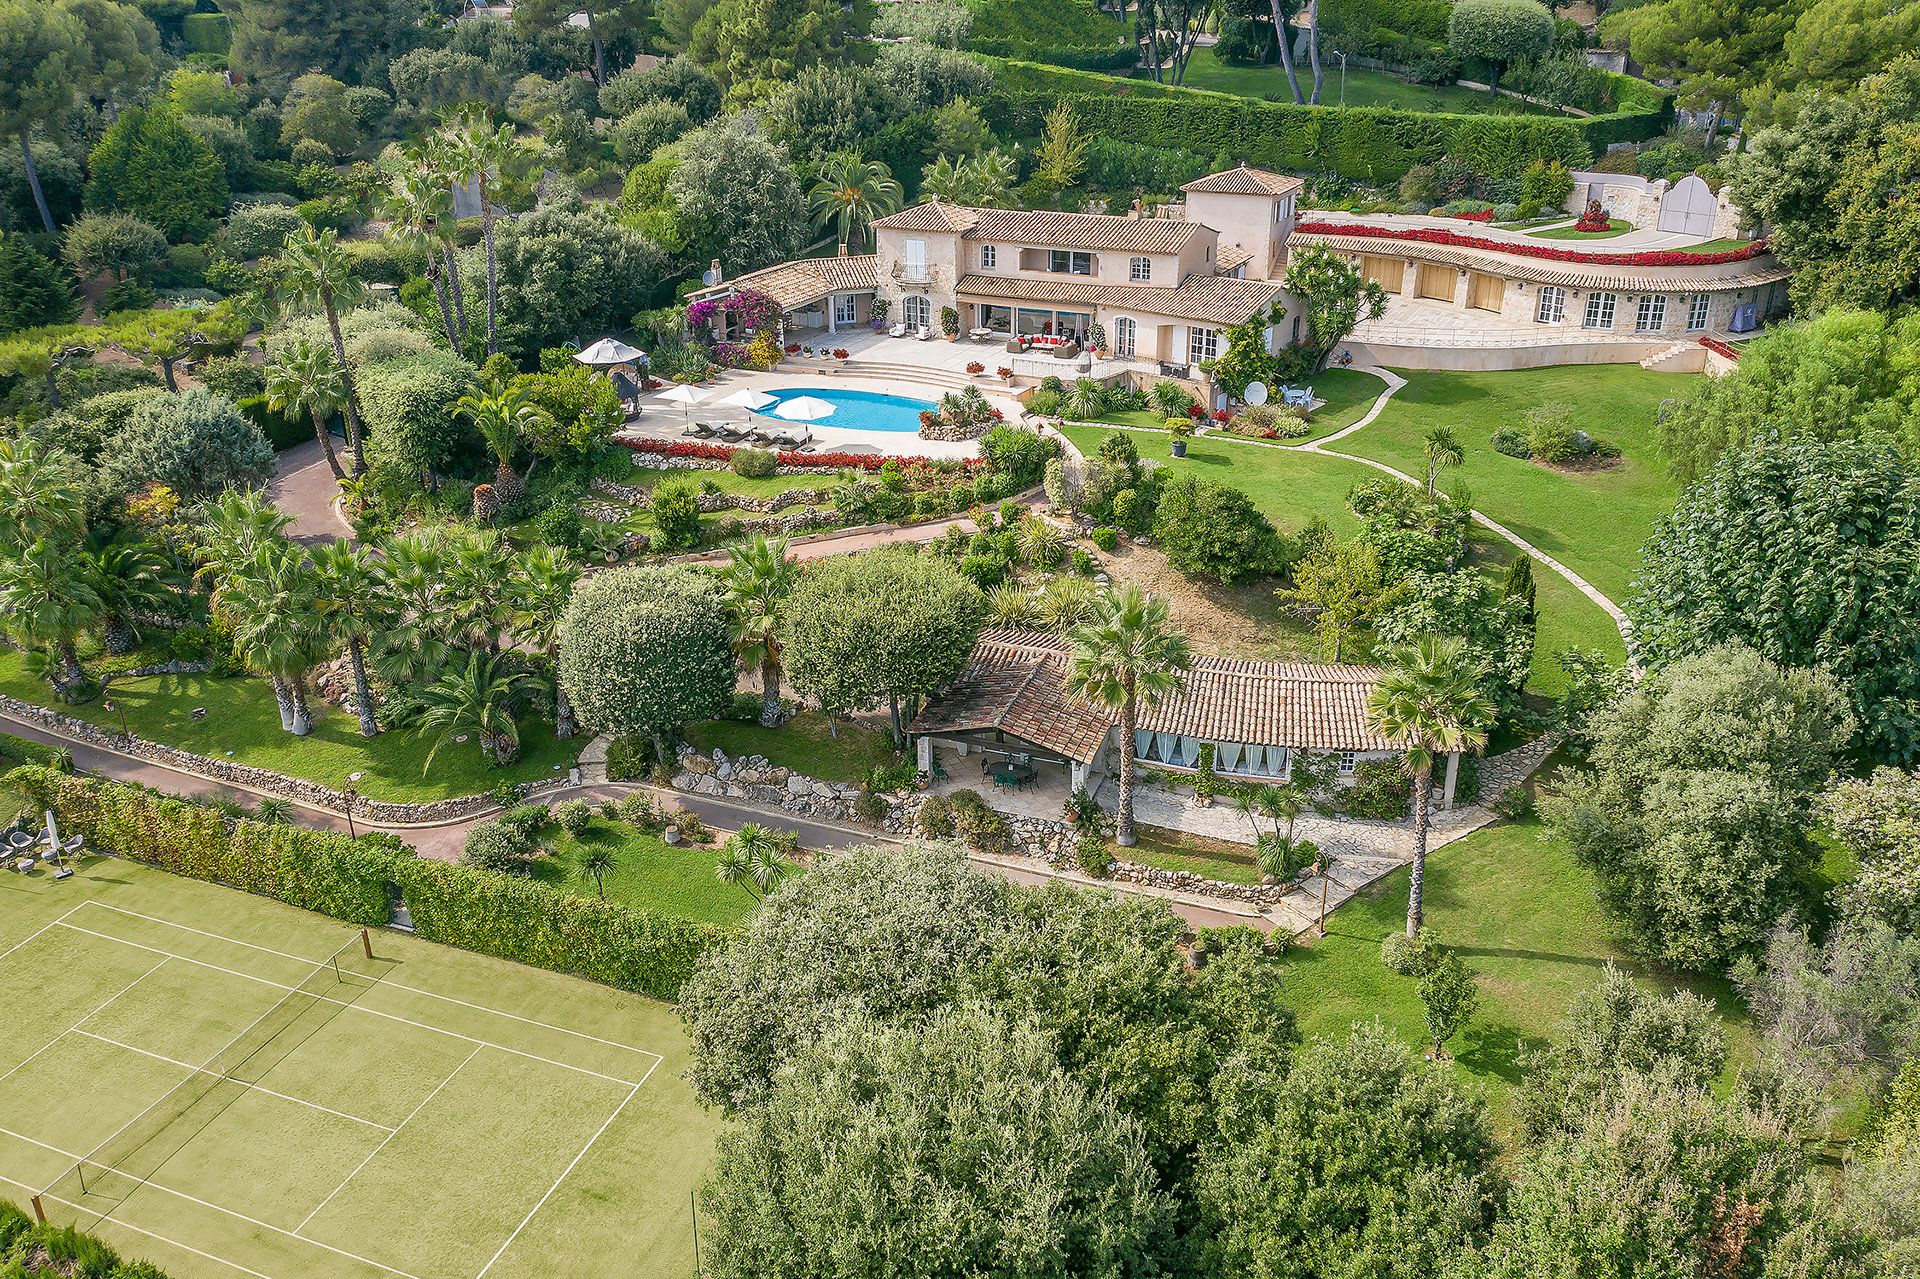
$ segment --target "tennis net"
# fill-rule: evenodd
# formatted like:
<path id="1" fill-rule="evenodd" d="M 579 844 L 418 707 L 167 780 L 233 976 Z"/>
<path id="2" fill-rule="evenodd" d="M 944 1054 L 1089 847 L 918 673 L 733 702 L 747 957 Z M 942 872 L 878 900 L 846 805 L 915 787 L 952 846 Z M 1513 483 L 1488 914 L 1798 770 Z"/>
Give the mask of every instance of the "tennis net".
<path id="1" fill-rule="evenodd" d="M 61 1174 L 42 1194 L 106 1214 L 156 1175 L 160 1168 L 238 1099 L 379 981 L 386 967 L 374 958 L 368 933 L 362 930 L 175 1086 Z"/>

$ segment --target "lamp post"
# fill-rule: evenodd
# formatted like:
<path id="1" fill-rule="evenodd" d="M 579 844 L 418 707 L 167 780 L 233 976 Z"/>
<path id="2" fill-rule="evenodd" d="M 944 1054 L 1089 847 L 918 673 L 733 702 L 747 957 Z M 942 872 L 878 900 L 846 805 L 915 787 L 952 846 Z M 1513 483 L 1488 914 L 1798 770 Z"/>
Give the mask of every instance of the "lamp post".
<path id="1" fill-rule="evenodd" d="M 1336 51 L 1341 61 L 1340 107 L 1344 108 L 1345 102 L 1345 87 L 1346 71 L 1348 55 L 1343 51 Z"/>
<path id="2" fill-rule="evenodd" d="M 1327 904 L 1327 888 L 1329 864 L 1330 861 L 1323 852 L 1316 863 L 1316 873 L 1320 879 L 1320 902 L 1315 935 L 1320 938 L 1325 938 L 1327 934 L 1325 923 Z"/>
<path id="3" fill-rule="evenodd" d="M 357 789 L 349 782 L 344 788 L 343 793 L 345 804 L 345 813 L 349 826 L 350 838 L 357 838 L 357 831 L 354 823 L 353 810 L 358 797 Z"/>
<path id="4" fill-rule="evenodd" d="M 103 700 L 103 709 L 110 711 L 117 711 L 121 725 L 123 738 L 132 738 L 127 723 L 124 704 L 117 706 L 111 699 Z"/>

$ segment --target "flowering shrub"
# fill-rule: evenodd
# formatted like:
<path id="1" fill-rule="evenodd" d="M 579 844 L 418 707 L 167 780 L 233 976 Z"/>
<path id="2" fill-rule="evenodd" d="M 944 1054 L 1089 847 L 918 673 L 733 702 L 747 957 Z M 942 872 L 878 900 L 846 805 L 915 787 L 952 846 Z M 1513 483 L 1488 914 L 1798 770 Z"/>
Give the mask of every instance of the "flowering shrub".
<path id="1" fill-rule="evenodd" d="M 1479 223 L 1492 222 L 1494 215 L 1494 209 L 1490 207 L 1480 210 L 1454 213 L 1447 216 L 1460 220 Z"/>
<path id="2" fill-rule="evenodd" d="M 1002 366 L 996 369 L 996 374 L 1001 380 L 1006 381 L 1010 380 L 1014 374 L 1011 368 Z"/>
<path id="3" fill-rule="evenodd" d="M 1225 423 L 1229 420 L 1230 414 L 1224 409 L 1215 409 L 1211 416 L 1213 421 L 1217 423 Z"/>
<path id="4" fill-rule="evenodd" d="M 1200 404 L 1189 404 L 1186 410 L 1188 417 L 1194 421 L 1199 421 L 1204 419 L 1206 415 L 1206 410 Z"/>
<path id="5" fill-rule="evenodd" d="M 781 466 L 822 469 L 854 469 L 877 472 L 889 461 L 898 461 L 903 469 L 917 467 L 937 468 L 951 463 L 945 460 L 918 456 L 903 458 L 890 458 L 879 454 L 831 453 L 804 453 L 793 451 L 780 451 L 777 464 Z M 731 446 L 698 441 L 622 438 L 617 442 L 634 451 L 669 458 L 730 462 L 736 450 Z M 967 471 L 977 471 L 989 465 L 984 458 L 966 458 L 960 464 Z"/>
<path id="6" fill-rule="evenodd" d="M 1551 261 L 1626 266 L 1699 266 L 1723 264 L 1751 259 L 1767 251 L 1768 240 L 1762 239 L 1733 250 L 1704 253 L 1681 250 L 1656 250 L 1625 253 L 1610 253 L 1501 241 L 1439 228 L 1399 228 L 1358 224 L 1312 222 L 1298 224 L 1295 231 L 1307 235 L 1335 235 L 1420 242 L 1479 249 Z"/>
<path id="7" fill-rule="evenodd" d="M 1598 200 L 1589 200 L 1581 216 L 1575 224 L 1575 230 L 1584 233 L 1596 233 L 1611 230 L 1611 219 L 1602 208 Z"/>
<path id="8" fill-rule="evenodd" d="M 974 361 L 966 364 L 966 372 L 971 375 L 979 375 L 985 371 L 985 366 L 982 362 Z"/>
<path id="9" fill-rule="evenodd" d="M 767 294 L 751 289 L 739 289 L 727 296 L 701 300 L 690 305 L 687 312 L 687 323 L 691 326 L 704 326 L 728 314 L 737 317 L 744 328 L 759 331 L 769 331 L 777 328 L 781 313 L 778 303 Z"/>
<path id="10" fill-rule="evenodd" d="M 832 354 L 836 359 L 844 361 L 849 358 L 849 353 L 847 349 L 843 348 L 835 348 Z"/>

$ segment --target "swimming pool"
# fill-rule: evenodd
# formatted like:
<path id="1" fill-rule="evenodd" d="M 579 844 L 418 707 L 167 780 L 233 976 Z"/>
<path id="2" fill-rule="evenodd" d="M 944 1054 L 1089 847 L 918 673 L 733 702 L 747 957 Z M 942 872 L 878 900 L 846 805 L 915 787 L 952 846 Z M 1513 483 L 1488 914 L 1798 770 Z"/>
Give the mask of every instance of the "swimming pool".
<path id="1" fill-rule="evenodd" d="M 834 405 L 834 412 L 828 416 L 797 424 L 859 430 L 906 433 L 919 431 L 921 412 L 936 410 L 935 402 L 867 391 L 816 387 L 787 387 L 766 391 L 779 402 L 757 411 L 780 422 L 792 422 L 777 413 L 780 404 L 804 396 L 816 398 Z"/>

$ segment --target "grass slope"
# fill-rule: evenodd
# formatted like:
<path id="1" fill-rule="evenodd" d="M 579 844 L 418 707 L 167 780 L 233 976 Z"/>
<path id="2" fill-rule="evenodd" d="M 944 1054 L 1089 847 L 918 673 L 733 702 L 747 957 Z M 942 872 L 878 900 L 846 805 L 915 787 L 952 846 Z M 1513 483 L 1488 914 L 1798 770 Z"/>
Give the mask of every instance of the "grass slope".
<path id="1" fill-rule="evenodd" d="M 699 750 L 710 752 L 718 746 L 730 757 L 762 755 L 775 766 L 788 768 L 817 779 L 850 783 L 861 781 L 871 768 L 889 763 L 895 755 L 885 733 L 844 722 L 837 725 L 837 738 L 829 733 L 825 717 L 818 711 L 804 711 L 773 730 L 750 721 L 716 720 L 690 726 L 685 736 Z"/>
<path id="2" fill-rule="evenodd" d="M 1466 452 L 1466 464 L 1446 474 L 1445 484 L 1466 483 L 1476 507 L 1579 573 L 1617 603 L 1624 602 L 1655 520 L 1671 508 L 1679 493 L 1659 454 L 1655 416 L 1662 399 L 1687 393 L 1690 375 L 1653 373 L 1634 365 L 1604 365 L 1483 373 L 1417 371 L 1371 424 L 1339 442 L 1341 451 L 1386 462 L 1409 474 L 1424 475 L 1424 439 L 1436 426 L 1452 429 Z M 1622 449 L 1622 457 L 1608 467 L 1564 472 L 1494 452 L 1488 438 L 1500 427 L 1524 428 L 1527 409 L 1555 401 L 1571 406 L 1577 426 Z"/>
<path id="3" fill-rule="evenodd" d="M 1386 73 L 1350 67 L 1346 70 L 1343 100 L 1338 60 L 1327 61 L 1321 97 L 1323 104 L 1356 107 L 1382 107 L 1421 112 L 1528 114 L 1559 114 L 1550 110 L 1508 98 L 1490 98 L 1486 93 L 1450 85 L 1414 85 Z M 1220 61 L 1212 47 L 1197 47 L 1189 60 L 1185 84 L 1189 87 L 1273 101 L 1293 102 L 1293 96 L 1281 65 L 1256 66 L 1232 65 Z M 1303 63 L 1297 68 L 1303 94 L 1312 92 L 1311 69 Z"/>
<path id="4" fill-rule="evenodd" d="M 57 709 L 118 733 L 121 710 L 133 734 L 210 757 L 266 768 L 337 788 L 347 784 L 351 772 L 363 774 L 354 784 L 363 796 L 376 800 L 416 803 L 486 792 L 504 783 L 538 780 L 573 764 L 585 739 L 556 740 L 549 725 L 529 718 L 521 722 L 521 756 L 506 769 L 487 766 L 474 742 L 449 742 L 426 768 L 434 738 L 390 730 L 371 740 L 360 737 L 357 718 L 313 697 L 314 731 L 302 739 L 282 730 L 270 685 L 262 678 L 216 679 L 201 675 L 160 675 L 113 681 L 110 697 L 116 709 L 109 712 L 100 701 Z M 54 703 L 46 682 L 27 674 L 21 653 L 0 651 L 0 693 L 46 706 Z M 206 708 L 204 717 L 193 718 L 195 708 Z"/>
<path id="5" fill-rule="evenodd" d="M 592 880 L 580 877 L 577 868 L 580 858 L 590 849 L 605 849 L 615 857 L 614 867 L 602 877 L 606 899 L 671 916 L 726 926 L 741 923 L 751 914 L 756 901 L 743 889 L 720 883 L 715 873 L 716 849 L 708 846 L 668 845 L 662 840 L 626 825 L 596 817 L 580 837 L 553 830 L 548 833 L 554 856 L 535 863 L 534 877 L 559 889 L 588 897 L 599 895 Z"/>

